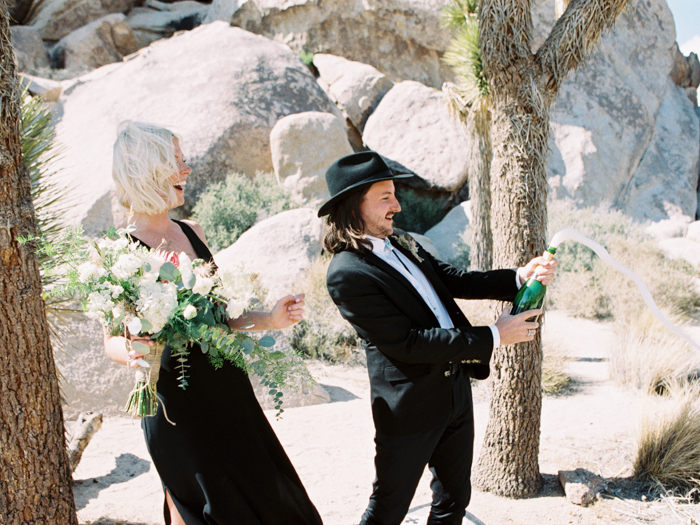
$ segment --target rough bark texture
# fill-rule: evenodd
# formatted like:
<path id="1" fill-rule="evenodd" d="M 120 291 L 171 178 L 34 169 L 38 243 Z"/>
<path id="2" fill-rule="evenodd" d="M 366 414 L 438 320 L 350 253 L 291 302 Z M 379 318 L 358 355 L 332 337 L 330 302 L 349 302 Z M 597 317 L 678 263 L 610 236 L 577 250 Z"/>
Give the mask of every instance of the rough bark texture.
<path id="1" fill-rule="evenodd" d="M 21 247 L 16 238 L 35 233 L 35 218 L 28 175 L 22 161 L 19 129 L 20 107 L 13 52 L 11 47 L 7 4 L 0 0 L 0 368 L 0 493 L 0 524 L 5 525 L 77 525 L 70 470 L 67 455 L 58 381 L 51 348 L 37 260 L 27 245 Z"/>
<path id="2" fill-rule="evenodd" d="M 546 248 L 546 199 L 547 185 L 545 167 L 549 129 L 549 108 L 566 74 L 582 63 L 605 28 L 611 26 L 628 0 L 572 0 L 537 54 L 531 54 L 531 0 L 482 0 L 480 6 L 480 37 L 483 61 L 492 96 L 492 136 L 493 156 L 491 168 L 493 263 L 496 268 L 521 266 Z M 489 420 L 482 450 L 475 470 L 474 483 L 477 488 L 508 497 L 527 497 L 536 494 L 542 485 L 538 462 L 541 408 L 541 344 L 539 333 L 535 341 L 500 348 L 494 353 L 492 368 L 493 387 Z"/>

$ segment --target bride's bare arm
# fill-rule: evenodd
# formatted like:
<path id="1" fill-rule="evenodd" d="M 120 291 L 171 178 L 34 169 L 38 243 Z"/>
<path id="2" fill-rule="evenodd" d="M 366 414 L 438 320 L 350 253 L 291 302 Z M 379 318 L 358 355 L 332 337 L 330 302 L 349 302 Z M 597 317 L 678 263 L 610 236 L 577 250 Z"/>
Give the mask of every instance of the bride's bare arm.
<path id="1" fill-rule="evenodd" d="M 285 328 L 303 319 L 304 299 L 304 294 L 290 295 L 284 297 L 277 302 L 270 312 L 258 311 L 249 312 L 235 319 L 231 319 L 227 322 L 230 328 L 240 330 L 268 330 Z"/>

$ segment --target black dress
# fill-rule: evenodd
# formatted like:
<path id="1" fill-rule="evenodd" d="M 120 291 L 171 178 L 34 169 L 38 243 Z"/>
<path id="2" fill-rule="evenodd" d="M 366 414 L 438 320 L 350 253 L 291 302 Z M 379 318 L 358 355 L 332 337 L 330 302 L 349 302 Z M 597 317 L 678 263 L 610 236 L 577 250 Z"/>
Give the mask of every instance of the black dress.
<path id="1" fill-rule="evenodd" d="M 141 419 L 148 450 L 165 488 L 169 493 L 187 525 L 319 525 L 323 522 L 306 492 L 294 468 L 273 431 L 255 396 L 249 379 L 241 369 L 228 362 L 216 370 L 196 346 L 189 353 L 188 385 L 186 390 L 180 389 L 174 362 L 167 347 L 163 353 L 157 389 L 160 402 L 157 415 Z M 176 221 L 187 236 L 199 258 L 212 262 L 212 253 L 187 224 Z M 165 505 L 165 520 L 168 525 L 171 519 Z M 163 404 L 170 422 L 163 416 Z"/>

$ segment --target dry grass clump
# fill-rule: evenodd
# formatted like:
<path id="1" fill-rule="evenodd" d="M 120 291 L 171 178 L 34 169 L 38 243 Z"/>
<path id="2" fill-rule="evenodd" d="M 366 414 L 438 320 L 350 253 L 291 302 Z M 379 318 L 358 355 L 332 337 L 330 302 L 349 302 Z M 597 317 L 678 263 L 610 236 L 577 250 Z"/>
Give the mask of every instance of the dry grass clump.
<path id="1" fill-rule="evenodd" d="M 291 346 L 303 355 L 335 363 L 359 364 L 364 362 L 364 353 L 361 349 L 359 340 L 352 326 L 342 318 L 337 308 L 328 294 L 326 286 L 326 276 L 331 257 L 323 256 L 318 258 L 296 284 L 297 288 L 304 291 L 306 307 L 304 320 L 294 325 L 290 339 Z"/>
<path id="2" fill-rule="evenodd" d="M 545 340 L 542 345 L 543 351 L 542 378 L 542 390 L 545 395 L 556 395 L 565 391 L 570 385 L 572 380 L 566 370 L 566 362 L 567 360 L 561 345 L 555 342 Z"/>
<path id="3" fill-rule="evenodd" d="M 700 371 L 700 355 L 686 341 L 666 327 L 647 310 L 641 310 L 636 317 L 618 323 L 618 333 L 617 346 L 613 350 L 610 362 L 610 375 L 617 383 L 631 386 L 649 394 L 664 394 L 671 390 L 677 390 L 692 381 Z M 675 325 L 682 325 L 678 316 L 670 316 Z"/>
<path id="4" fill-rule="evenodd" d="M 643 419 L 638 432 L 636 457 L 633 464 L 635 477 L 642 481 L 659 485 L 666 491 L 681 495 L 696 492 L 700 486 L 700 385 L 694 384 L 672 391 L 669 397 L 660 401 L 658 410 L 650 410 Z"/>

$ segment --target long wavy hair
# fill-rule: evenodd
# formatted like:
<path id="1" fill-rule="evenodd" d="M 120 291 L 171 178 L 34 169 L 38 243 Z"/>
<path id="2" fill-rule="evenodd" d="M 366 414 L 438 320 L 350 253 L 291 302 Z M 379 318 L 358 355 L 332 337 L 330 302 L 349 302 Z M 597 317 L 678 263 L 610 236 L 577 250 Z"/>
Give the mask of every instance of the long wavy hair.
<path id="1" fill-rule="evenodd" d="M 365 223 L 361 216 L 360 205 L 371 184 L 366 186 L 334 204 L 327 218 L 323 240 L 323 247 L 325 251 L 334 254 L 347 250 L 366 252 L 371 251 L 371 242 L 364 237 Z"/>

